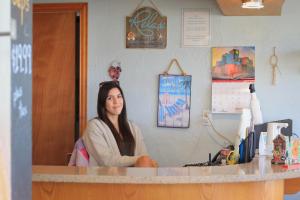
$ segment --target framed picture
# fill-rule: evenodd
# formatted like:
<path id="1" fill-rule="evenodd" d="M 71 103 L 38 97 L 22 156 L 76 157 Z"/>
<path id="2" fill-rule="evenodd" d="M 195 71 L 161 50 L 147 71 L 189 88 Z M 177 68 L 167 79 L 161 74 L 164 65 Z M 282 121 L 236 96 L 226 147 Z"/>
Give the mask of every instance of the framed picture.
<path id="1" fill-rule="evenodd" d="M 168 75 L 161 74 L 159 77 L 158 105 L 157 124 L 158 127 L 183 128 L 189 128 L 190 120 L 191 93 L 191 83 L 192 75 L 172 75 L 168 74 Z"/>
<path id="2" fill-rule="evenodd" d="M 255 81 L 255 46 L 233 46 L 231 47 L 212 47 L 212 64 L 211 68 L 212 76 L 212 113 L 240 113 L 243 108 L 249 108 L 250 98 L 249 85 Z"/>
<path id="3" fill-rule="evenodd" d="M 213 47 L 212 50 L 212 81 L 232 81 L 251 80 L 255 81 L 255 46 L 241 46 L 239 47 Z"/>

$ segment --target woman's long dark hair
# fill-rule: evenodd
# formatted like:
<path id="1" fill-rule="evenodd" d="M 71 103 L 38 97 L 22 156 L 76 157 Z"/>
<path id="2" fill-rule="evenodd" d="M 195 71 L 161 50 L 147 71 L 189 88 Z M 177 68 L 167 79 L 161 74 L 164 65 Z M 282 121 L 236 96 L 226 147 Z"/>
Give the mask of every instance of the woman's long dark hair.
<path id="1" fill-rule="evenodd" d="M 135 155 L 134 154 L 135 148 L 135 141 L 133 135 L 129 126 L 127 117 L 126 104 L 122 89 L 119 85 L 119 82 L 113 81 L 108 81 L 110 82 L 105 82 L 102 84 L 100 84 L 99 93 L 98 91 L 97 111 L 99 119 L 100 119 L 106 123 L 112 132 L 116 141 L 121 154 L 122 155 L 124 155 L 124 144 L 125 146 L 130 148 L 126 150 L 126 155 L 131 156 Z M 123 99 L 123 108 L 118 118 L 119 128 L 120 133 L 118 133 L 118 132 L 112 123 L 108 118 L 107 116 L 106 105 L 106 100 L 108 96 L 109 91 L 114 88 L 120 89 L 119 90 Z"/>

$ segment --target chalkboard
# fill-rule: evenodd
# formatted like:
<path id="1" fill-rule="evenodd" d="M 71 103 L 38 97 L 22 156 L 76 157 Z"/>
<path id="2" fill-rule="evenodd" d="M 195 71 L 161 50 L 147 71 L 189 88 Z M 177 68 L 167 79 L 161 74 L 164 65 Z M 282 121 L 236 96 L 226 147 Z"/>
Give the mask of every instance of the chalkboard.
<path id="1" fill-rule="evenodd" d="M 12 23 L 11 42 L 11 148 L 11 184 L 12 194 L 11 199 L 14 200 L 20 199 L 24 200 L 31 199 L 31 169 L 32 159 L 31 152 L 32 143 L 31 145 L 32 119 L 31 115 L 32 105 L 32 4 L 31 0 L 11 0 L 11 19 Z"/>

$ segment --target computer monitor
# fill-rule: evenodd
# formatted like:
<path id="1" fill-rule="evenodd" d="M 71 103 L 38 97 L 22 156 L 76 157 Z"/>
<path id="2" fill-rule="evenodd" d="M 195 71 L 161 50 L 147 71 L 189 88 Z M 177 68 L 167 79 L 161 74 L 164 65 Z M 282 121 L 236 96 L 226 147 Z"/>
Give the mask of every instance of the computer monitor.
<path id="1" fill-rule="evenodd" d="M 254 128 L 255 132 L 256 148 L 259 148 L 259 143 L 260 133 L 263 132 L 267 132 L 267 124 L 272 122 L 283 123 L 288 123 L 288 127 L 286 128 L 282 128 L 281 131 L 283 135 L 288 136 L 292 136 L 293 131 L 292 126 L 292 120 L 290 119 L 284 119 L 282 120 L 278 120 L 274 121 L 266 122 L 262 124 L 255 125 Z"/>

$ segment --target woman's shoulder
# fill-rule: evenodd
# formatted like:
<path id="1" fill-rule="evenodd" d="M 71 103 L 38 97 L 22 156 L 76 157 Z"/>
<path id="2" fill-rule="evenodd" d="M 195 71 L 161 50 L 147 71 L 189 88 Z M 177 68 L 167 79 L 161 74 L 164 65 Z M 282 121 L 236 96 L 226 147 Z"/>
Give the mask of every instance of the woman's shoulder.
<path id="1" fill-rule="evenodd" d="M 94 118 L 88 121 L 88 126 L 94 126 L 101 125 L 103 121 L 101 119 L 97 118 Z"/>
<path id="2" fill-rule="evenodd" d="M 128 125 L 129 123 L 130 127 L 137 128 L 139 127 L 136 125 L 134 121 L 130 120 L 128 120 Z"/>
<path id="3" fill-rule="evenodd" d="M 107 128 L 107 124 L 106 126 L 105 122 L 98 118 L 94 118 L 90 120 L 89 120 L 87 125 L 87 129 L 89 130 L 94 129 L 105 129 Z"/>

